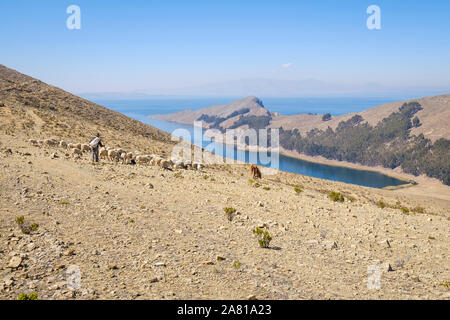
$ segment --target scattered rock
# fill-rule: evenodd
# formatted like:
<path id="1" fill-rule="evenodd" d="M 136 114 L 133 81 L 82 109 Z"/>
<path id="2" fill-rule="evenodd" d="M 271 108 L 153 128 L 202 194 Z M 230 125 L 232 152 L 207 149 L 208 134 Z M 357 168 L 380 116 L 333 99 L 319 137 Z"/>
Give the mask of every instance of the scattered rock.
<path id="1" fill-rule="evenodd" d="M 149 282 L 152 283 L 156 283 L 160 280 L 156 277 L 154 277 L 150 279 Z"/>
<path id="2" fill-rule="evenodd" d="M 116 265 L 118 264 L 112 263 L 111 262 L 108 266 L 108 269 L 111 270 L 116 270 L 120 268 Z"/>
<path id="3" fill-rule="evenodd" d="M 339 248 L 338 247 L 337 243 L 335 241 L 325 240 L 323 241 L 323 245 L 327 250 L 331 250 Z"/>
<path id="4" fill-rule="evenodd" d="M 163 262 L 156 262 L 154 265 L 154 266 L 159 267 L 164 267 L 167 265 Z"/>
<path id="5" fill-rule="evenodd" d="M 16 269 L 17 268 L 22 265 L 22 258 L 19 256 L 15 256 L 13 257 L 12 257 L 8 264 L 8 268 Z"/>
<path id="6" fill-rule="evenodd" d="M 68 249 L 64 251 L 63 255 L 66 256 L 71 256 L 75 255 L 75 250 L 73 249 Z"/>

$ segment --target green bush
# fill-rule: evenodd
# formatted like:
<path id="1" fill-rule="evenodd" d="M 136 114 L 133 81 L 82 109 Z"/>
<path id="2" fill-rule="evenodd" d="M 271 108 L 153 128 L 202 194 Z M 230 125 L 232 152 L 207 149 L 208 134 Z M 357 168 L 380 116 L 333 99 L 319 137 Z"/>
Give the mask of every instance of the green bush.
<path id="1" fill-rule="evenodd" d="M 406 214 L 410 212 L 410 210 L 408 208 L 404 207 L 403 206 L 400 210 L 404 213 Z"/>
<path id="2" fill-rule="evenodd" d="M 332 117 L 330 113 L 326 113 L 328 114 L 324 114 L 322 117 L 322 121 L 327 121 L 331 120 Z"/>
<path id="3" fill-rule="evenodd" d="M 380 202 L 379 200 L 376 204 L 379 208 L 383 209 L 387 206 L 384 202 L 380 200 Z"/>
<path id="4" fill-rule="evenodd" d="M 304 191 L 298 186 L 294 186 L 294 191 L 295 191 L 297 195 L 301 193 L 302 192 Z"/>
<path id="5" fill-rule="evenodd" d="M 344 202 L 344 200 L 345 200 L 343 195 L 339 192 L 331 191 L 333 192 L 330 192 L 328 196 L 332 201 L 337 202 Z"/>
<path id="6" fill-rule="evenodd" d="M 36 292 L 34 292 L 29 295 L 25 293 L 20 294 L 18 298 L 18 300 L 38 300 L 38 296 Z"/>
<path id="7" fill-rule="evenodd" d="M 24 216 L 21 216 L 15 219 L 16 224 L 20 226 L 24 224 L 25 221 Z"/>
<path id="8" fill-rule="evenodd" d="M 232 221 L 234 213 L 236 212 L 236 209 L 232 207 L 227 207 L 223 209 L 226 215 L 228 220 L 231 221 Z"/>
<path id="9" fill-rule="evenodd" d="M 259 245 L 262 248 L 268 248 L 272 238 L 267 230 L 263 230 L 257 227 L 256 228 L 252 230 L 253 234 L 257 236 Z"/>
<path id="10" fill-rule="evenodd" d="M 414 208 L 411 210 L 415 213 L 419 213 L 423 214 L 425 212 L 425 208 L 418 206 Z"/>
<path id="11" fill-rule="evenodd" d="M 269 191 L 271 188 L 267 186 L 263 187 L 264 190 Z"/>

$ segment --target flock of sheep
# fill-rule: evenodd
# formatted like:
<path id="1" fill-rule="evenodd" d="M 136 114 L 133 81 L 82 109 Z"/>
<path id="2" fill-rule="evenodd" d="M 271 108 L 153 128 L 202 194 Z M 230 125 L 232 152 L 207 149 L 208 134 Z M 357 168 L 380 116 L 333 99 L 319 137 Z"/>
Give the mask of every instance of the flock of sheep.
<path id="1" fill-rule="evenodd" d="M 156 165 L 163 168 L 186 169 L 200 170 L 203 166 L 199 163 L 192 163 L 188 160 L 168 160 L 158 155 L 145 155 L 138 151 L 132 152 L 128 152 L 121 148 L 116 149 L 109 147 L 103 147 L 99 149 L 99 155 L 100 159 L 103 159 L 118 163 L 121 162 L 124 164 L 132 164 L 130 163 Z M 76 157 L 81 157 L 85 153 L 91 153 L 91 147 L 87 144 L 75 143 L 68 143 L 65 141 L 59 141 L 52 139 L 39 140 L 35 139 L 29 139 L 29 143 L 34 146 L 43 147 L 61 148 L 66 150 L 70 150 L 71 154 Z"/>

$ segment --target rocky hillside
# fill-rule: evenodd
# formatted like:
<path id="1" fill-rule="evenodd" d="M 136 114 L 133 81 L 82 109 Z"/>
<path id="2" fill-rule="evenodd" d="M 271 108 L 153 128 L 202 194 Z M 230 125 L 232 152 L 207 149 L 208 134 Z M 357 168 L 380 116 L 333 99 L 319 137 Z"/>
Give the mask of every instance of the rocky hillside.
<path id="1" fill-rule="evenodd" d="M 194 111 L 190 110 L 187 110 L 171 114 L 161 115 L 153 115 L 150 117 L 162 120 L 188 124 L 192 124 L 196 121 L 203 121 L 204 127 L 209 128 L 219 128 L 223 129 L 232 128 L 242 117 L 247 118 L 265 118 L 269 119 L 272 117 L 272 113 L 265 109 L 262 101 L 255 97 L 248 97 L 232 102 L 226 105 L 219 105 Z"/>
<path id="2" fill-rule="evenodd" d="M 163 167 L 146 163 L 132 165 L 105 159 L 96 165 L 89 161 L 88 153 L 72 154 L 62 146 L 29 143 L 29 138 L 62 139 L 68 142 L 84 142 L 95 130 L 104 133 L 107 145 L 163 155 L 169 153 L 172 146 L 167 136 L 153 128 L 2 67 L 1 85 L 0 130 L 0 299 L 15 299 L 26 296 L 44 299 L 450 299 L 450 202 L 418 189 L 413 196 L 404 189 L 393 191 L 368 188 L 262 169 L 262 178 L 254 182 L 249 175 L 249 165 L 209 165 L 200 170 Z"/>
<path id="3" fill-rule="evenodd" d="M 268 117 L 267 128 L 282 128 L 286 130 L 292 130 L 297 129 L 300 134 L 305 134 L 314 129 L 325 130 L 330 126 L 334 131 L 342 121 L 346 121 L 357 115 L 362 116 L 363 122 L 374 126 L 393 113 L 398 111 L 404 103 L 417 102 L 424 108 L 416 114 L 422 125 L 412 129 L 411 134 L 416 135 L 422 134 L 433 142 L 441 138 L 450 139 L 450 128 L 447 124 L 450 119 L 450 94 L 391 103 L 372 108 L 368 110 L 357 113 L 352 113 L 334 117 L 327 121 L 323 121 L 323 115 L 303 114 L 288 116 L 282 115 L 272 112 L 265 108 L 262 101 L 255 97 L 249 97 L 235 101 L 226 105 L 220 105 L 194 111 L 188 110 L 171 114 L 159 115 L 152 115 L 151 117 L 163 120 L 187 124 L 191 124 L 197 120 L 203 120 L 205 127 L 210 127 L 215 123 L 217 127 L 220 123 L 220 128 L 225 129 L 235 127 L 247 128 L 249 124 L 242 121 L 238 123 L 239 118 L 256 117 Z"/>
<path id="4" fill-rule="evenodd" d="M 170 136 L 160 130 L 88 101 L 57 88 L 0 65 L 0 132 L 11 134 L 19 132 L 31 138 L 40 138 L 62 140 L 74 139 L 79 142 L 87 142 L 95 133 L 100 132 L 106 144 L 117 146 L 126 145 L 130 148 L 146 150 L 150 153 L 156 153 L 157 149 L 161 149 L 165 144 L 170 143 Z"/>
<path id="5" fill-rule="evenodd" d="M 326 130 L 329 126 L 335 131 L 340 122 L 350 120 L 354 115 L 359 115 L 368 123 L 373 126 L 377 124 L 392 113 L 397 112 L 404 103 L 417 102 L 423 107 L 416 115 L 421 122 L 421 126 L 411 130 L 411 135 L 417 135 L 422 134 L 433 142 L 441 138 L 450 139 L 450 127 L 446 125 L 450 119 L 450 94 L 391 103 L 375 107 L 359 113 L 354 113 L 333 117 L 328 121 L 322 121 L 323 115 L 311 115 L 301 114 L 290 116 L 282 116 L 274 117 L 269 127 L 278 128 L 282 127 L 286 130 L 298 129 L 301 134 L 305 134 L 313 129 Z"/>

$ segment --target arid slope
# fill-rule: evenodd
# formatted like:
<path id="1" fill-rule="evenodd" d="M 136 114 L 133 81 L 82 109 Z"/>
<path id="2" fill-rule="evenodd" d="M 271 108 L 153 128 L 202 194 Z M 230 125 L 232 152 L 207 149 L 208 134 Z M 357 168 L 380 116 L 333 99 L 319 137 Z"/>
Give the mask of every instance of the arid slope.
<path id="1" fill-rule="evenodd" d="M 269 172 L 264 168 L 262 180 L 249 181 L 249 165 L 210 165 L 201 170 L 166 169 L 149 165 L 127 165 L 103 160 L 98 166 L 91 163 L 86 152 L 81 158 L 72 156 L 66 149 L 31 145 L 28 138 L 59 138 L 71 142 L 83 142 L 95 131 L 103 132 L 108 145 L 168 156 L 173 146 L 166 135 L 150 127 L 24 76 L 3 68 L 0 79 L 0 299 L 17 299 L 20 294 L 36 292 L 39 299 L 359 299 L 450 299 L 449 283 L 450 279 L 450 202 L 436 199 L 426 194 L 410 196 L 401 190 L 393 191 L 373 189 L 280 172 Z M 273 238 L 268 249 L 260 248 L 252 231 L 256 226 L 268 230 Z M 327 195 L 332 191 L 339 192 L 346 198 L 343 202 L 334 202 Z M 78 271 L 80 288 L 69 287 L 74 271 Z M 379 271 L 380 287 L 370 286 L 375 271 Z M 223 210 L 227 207 L 237 209 L 230 222 Z M 24 217 L 22 228 L 37 224 L 30 233 L 23 233 L 19 224 Z"/>

